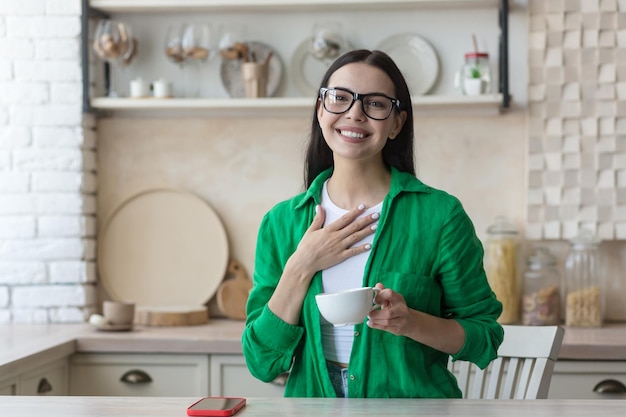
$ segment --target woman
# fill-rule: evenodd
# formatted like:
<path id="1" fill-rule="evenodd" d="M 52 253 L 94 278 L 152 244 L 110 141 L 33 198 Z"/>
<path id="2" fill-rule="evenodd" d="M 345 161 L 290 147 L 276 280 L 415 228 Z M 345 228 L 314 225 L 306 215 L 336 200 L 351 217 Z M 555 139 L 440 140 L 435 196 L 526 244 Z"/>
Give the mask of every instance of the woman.
<path id="1" fill-rule="evenodd" d="M 504 332 L 496 320 L 502 310 L 487 282 L 483 267 L 483 249 L 472 224 L 457 198 L 425 185 L 415 177 L 413 154 L 413 118 L 409 90 L 400 70 L 386 54 L 378 51 L 358 50 L 344 54 L 332 64 L 323 78 L 313 120 L 305 167 L 305 192 L 275 206 L 263 219 L 258 236 L 253 287 L 247 305 L 247 323 L 242 338 L 244 357 L 253 376 L 269 382 L 282 373 L 291 370 L 284 396 L 305 397 L 461 397 L 456 380 L 446 367 L 449 358 L 471 361 L 484 368 L 495 357 Z M 364 324 L 335 328 L 321 318 L 315 302 L 315 294 L 362 286 L 376 286 L 382 289 L 375 298 L 382 308 L 372 312 Z"/>

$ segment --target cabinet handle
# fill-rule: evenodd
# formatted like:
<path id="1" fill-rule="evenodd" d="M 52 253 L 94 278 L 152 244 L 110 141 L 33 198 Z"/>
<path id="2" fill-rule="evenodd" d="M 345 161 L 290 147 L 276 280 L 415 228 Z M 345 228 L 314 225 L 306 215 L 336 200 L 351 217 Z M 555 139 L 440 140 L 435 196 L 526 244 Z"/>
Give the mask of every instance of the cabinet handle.
<path id="1" fill-rule="evenodd" d="M 593 388 L 593 392 L 600 394 L 621 394 L 626 393 L 626 386 L 619 381 L 612 379 L 608 379 L 600 382 Z"/>
<path id="2" fill-rule="evenodd" d="M 289 376 L 289 372 L 286 372 L 282 373 L 274 379 L 271 383 L 278 386 L 284 387 L 286 384 L 287 380 Z"/>
<path id="3" fill-rule="evenodd" d="M 44 377 L 45 378 L 41 378 L 38 385 L 37 392 L 38 395 L 42 395 L 52 391 L 54 389 L 53 388 L 49 381 Z"/>
<path id="4" fill-rule="evenodd" d="M 121 376 L 120 381 L 124 383 L 136 385 L 141 384 L 146 384 L 152 382 L 152 378 L 146 372 L 137 369 L 133 369 L 126 372 Z"/>

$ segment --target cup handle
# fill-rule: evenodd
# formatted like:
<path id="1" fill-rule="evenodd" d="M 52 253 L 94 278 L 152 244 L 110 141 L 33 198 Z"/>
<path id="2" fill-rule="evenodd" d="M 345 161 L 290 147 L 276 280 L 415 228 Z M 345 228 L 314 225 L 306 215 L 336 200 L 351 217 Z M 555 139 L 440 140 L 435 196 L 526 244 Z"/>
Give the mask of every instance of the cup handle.
<path id="1" fill-rule="evenodd" d="M 373 299 L 373 304 L 370 310 L 370 312 L 380 308 L 381 306 L 380 304 L 376 304 L 375 301 L 375 295 Z M 381 291 L 381 289 L 376 287 L 372 287 L 372 290 L 376 293 Z"/>

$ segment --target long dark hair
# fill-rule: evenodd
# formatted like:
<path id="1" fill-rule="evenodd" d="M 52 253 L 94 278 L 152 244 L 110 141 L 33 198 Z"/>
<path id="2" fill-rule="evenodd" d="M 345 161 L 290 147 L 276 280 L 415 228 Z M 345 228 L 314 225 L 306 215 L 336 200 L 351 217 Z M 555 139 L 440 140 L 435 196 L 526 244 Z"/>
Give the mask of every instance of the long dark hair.
<path id="1" fill-rule="evenodd" d="M 327 87 L 330 76 L 340 68 L 351 63 L 364 63 L 380 69 L 389 76 L 395 86 L 395 97 L 401 102 L 401 110 L 407 112 L 407 118 L 400 132 L 394 140 L 388 140 L 382 151 L 383 162 L 389 167 L 394 167 L 401 171 L 415 175 L 413 141 L 414 143 L 414 134 L 412 104 L 408 86 L 404 77 L 394 61 L 384 52 L 361 49 L 348 52 L 341 56 L 331 64 L 321 82 L 320 87 Z M 322 131 L 317 116 L 317 105 L 313 114 L 311 131 L 305 159 L 304 176 L 305 189 L 309 188 L 314 179 L 323 171 L 333 166 L 333 154 L 323 137 Z"/>

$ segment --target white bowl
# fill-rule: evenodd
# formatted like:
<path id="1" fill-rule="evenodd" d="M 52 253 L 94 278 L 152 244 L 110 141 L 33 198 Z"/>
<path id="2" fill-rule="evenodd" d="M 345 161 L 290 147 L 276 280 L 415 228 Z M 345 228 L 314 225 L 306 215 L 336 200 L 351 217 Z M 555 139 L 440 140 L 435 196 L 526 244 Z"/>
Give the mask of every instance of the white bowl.
<path id="1" fill-rule="evenodd" d="M 323 318 L 335 326 L 347 326 L 361 323 L 369 314 L 373 310 L 379 306 L 374 303 L 375 294 L 380 289 L 372 287 L 360 287 L 332 293 L 323 293 L 316 295 L 316 301 L 319 310 Z"/>

